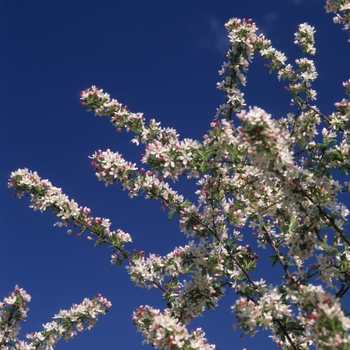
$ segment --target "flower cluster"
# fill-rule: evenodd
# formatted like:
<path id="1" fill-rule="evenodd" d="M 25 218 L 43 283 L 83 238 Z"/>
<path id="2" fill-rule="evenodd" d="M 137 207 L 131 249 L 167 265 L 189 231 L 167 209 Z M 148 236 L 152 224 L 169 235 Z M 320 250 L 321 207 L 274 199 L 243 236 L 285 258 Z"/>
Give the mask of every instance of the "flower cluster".
<path id="1" fill-rule="evenodd" d="M 292 301 L 297 303 L 299 307 L 299 312 L 298 319 L 300 323 L 309 333 L 309 341 L 313 341 L 321 349 L 330 350 L 335 348 L 344 350 L 349 348 L 350 338 L 348 331 L 350 328 L 350 318 L 345 316 L 338 299 L 323 289 L 322 286 L 304 285 L 300 285 L 297 296 L 292 292 L 289 294 Z"/>
<path id="2" fill-rule="evenodd" d="M 350 27 L 350 1 L 348 0 L 334 1 L 336 0 L 328 0 L 326 1 L 326 5 L 325 7 L 327 12 L 335 13 L 336 15 L 333 19 L 334 23 L 341 24 L 343 25 L 345 30 L 349 29 Z"/>
<path id="3" fill-rule="evenodd" d="M 2 349 L 5 346 L 9 346 L 17 342 L 18 340 L 17 336 L 19 332 L 20 328 L 20 321 L 27 317 L 27 313 L 28 309 L 26 305 L 27 302 L 30 302 L 31 298 L 22 288 L 15 286 L 14 291 L 10 292 L 9 296 L 5 298 L 0 305 L 0 344 Z"/>
<path id="4" fill-rule="evenodd" d="M 224 76 L 224 78 L 221 82 L 217 84 L 217 88 L 225 91 L 227 100 L 226 103 L 220 106 L 217 111 L 217 115 L 223 114 L 230 119 L 232 112 L 238 111 L 245 106 L 244 95 L 239 89 L 239 84 L 246 85 L 246 78 L 244 74 L 248 69 L 249 64 L 253 58 L 253 55 L 257 47 L 261 47 L 265 48 L 269 47 L 270 43 L 263 35 L 257 36 L 255 32 L 258 29 L 251 19 L 247 20 L 243 20 L 234 18 L 225 24 L 225 26 L 229 33 L 229 39 L 232 44 L 229 51 L 225 54 L 228 59 L 228 61 L 223 64 L 219 74 Z M 285 57 L 281 56 L 279 58 L 283 61 Z"/>
<path id="5" fill-rule="evenodd" d="M 141 306 L 133 313 L 133 321 L 140 333 L 141 331 L 146 338 L 144 342 L 151 344 L 159 349 L 179 350 L 182 349 L 190 350 L 195 349 L 206 350 L 215 349 L 215 346 L 209 344 L 206 338 L 204 338 L 205 334 L 200 327 L 190 332 L 184 326 L 171 316 L 171 310 L 165 310 L 162 314 L 160 310 L 154 309 L 146 305 L 147 306 Z"/>
<path id="6" fill-rule="evenodd" d="M 241 142 L 246 148 L 247 155 L 248 155 L 252 165 L 260 169 L 264 167 L 264 164 L 273 163 L 272 169 L 274 172 L 279 169 L 287 169 L 283 172 L 291 171 L 295 174 L 294 165 L 294 156 L 291 148 L 294 142 L 287 129 L 283 127 L 283 124 L 272 119 L 270 115 L 260 108 L 255 107 L 247 111 L 243 110 L 236 116 L 243 121 L 242 126 L 238 128 L 239 136 Z"/>
<path id="7" fill-rule="evenodd" d="M 298 30 L 295 34 L 295 39 L 294 43 L 300 45 L 303 52 L 308 53 L 306 54 L 314 55 L 316 51 L 316 50 L 314 46 L 314 38 L 315 28 L 305 23 L 299 25 Z"/>
<path id="8" fill-rule="evenodd" d="M 133 171 L 138 169 L 135 165 L 125 161 L 118 152 L 113 152 L 108 149 L 107 151 L 103 152 L 100 150 L 89 158 L 94 159 L 91 164 L 97 171 L 96 176 L 97 174 L 98 179 L 105 181 L 105 185 L 112 184 L 113 182 L 120 181 L 124 179 L 129 177 L 132 172 Z"/>
<path id="9" fill-rule="evenodd" d="M 92 300 L 85 298 L 81 304 L 74 304 L 70 310 L 62 310 L 52 318 L 56 320 L 43 325 L 43 331 L 39 332 L 32 332 L 26 336 L 32 341 L 28 342 L 19 340 L 17 336 L 20 329 L 19 323 L 27 316 L 28 309 L 25 302 L 29 302 L 32 298 L 23 289 L 16 286 L 13 292 L 10 293 L 9 297 L 5 298 L 1 304 L 0 311 L 0 348 L 5 349 L 14 348 L 20 350 L 25 350 L 44 349 L 48 350 L 53 349 L 56 343 L 62 338 L 66 340 L 72 339 L 77 333 L 77 331 L 81 331 L 85 328 L 90 329 L 96 324 L 98 316 L 107 312 L 112 305 L 107 299 L 99 295 Z"/>

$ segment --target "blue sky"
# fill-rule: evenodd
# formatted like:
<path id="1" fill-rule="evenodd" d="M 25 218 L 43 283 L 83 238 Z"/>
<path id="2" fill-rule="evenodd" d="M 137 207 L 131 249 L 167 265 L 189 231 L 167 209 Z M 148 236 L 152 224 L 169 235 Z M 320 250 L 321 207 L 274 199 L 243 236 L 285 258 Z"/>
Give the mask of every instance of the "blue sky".
<path id="1" fill-rule="evenodd" d="M 81 333 L 69 343 L 59 342 L 56 349 L 147 349 L 151 346 L 141 346 L 142 338 L 131 323 L 131 314 L 141 303 L 164 309 L 160 291 L 135 288 L 124 269 L 109 265 L 110 251 L 105 247 L 96 247 L 84 237 L 68 236 L 65 228 L 52 227 L 56 219 L 49 213 L 32 212 L 27 198 L 19 200 L 12 197 L 13 192 L 6 187 L 10 172 L 25 167 L 37 172 L 82 205 L 90 207 L 94 215 L 111 218 L 113 229 L 120 228 L 132 235 L 135 248 L 164 255 L 178 245 L 183 245 L 187 242 L 180 232 L 175 218 L 170 222 L 160 208 L 160 203 L 137 198 L 132 200 L 116 186 L 106 187 L 96 179 L 88 157 L 98 149 L 118 150 L 127 159 L 138 162 L 143 151 L 130 142 L 131 134 L 117 133 L 106 118 L 99 119 L 79 105 L 79 92 L 92 84 L 102 88 L 135 112 L 144 112 L 146 118 L 161 121 L 164 126 L 175 127 L 182 137 L 199 138 L 206 132 L 218 106 L 223 100 L 222 92 L 217 90 L 218 75 L 228 44 L 224 24 L 231 17 L 252 18 L 277 49 L 285 53 L 291 63 L 301 54 L 293 43 L 294 33 L 298 24 L 306 21 L 316 28 L 316 53 L 315 61 L 319 76 L 315 84 L 318 94 L 317 106 L 326 114 L 332 112 L 334 103 L 344 97 L 341 83 L 350 77 L 348 32 L 332 22 L 332 15 L 324 13 L 324 1 L 300 0 L 240 1 L 236 0 L 168 1 L 151 0 L 105 1 L 90 0 L 18 1 L 0 3 L 1 82 L 0 87 L 1 127 L 1 153 L 2 165 L 0 169 L 1 226 L 0 243 L 0 298 L 4 297 L 17 284 L 32 296 L 28 318 L 22 325 L 21 338 L 28 332 L 41 330 L 41 324 L 48 322 L 55 313 L 100 292 L 113 302 L 109 315 L 102 316 L 93 331 Z M 235 320 L 229 308 L 237 297 L 232 289 L 223 300 L 218 309 L 195 321 L 192 327 L 203 326 L 209 340 L 221 349 L 260 349 L 264 346 L 274 349 L 274 345 L 262 331 L 253 340 L 247 336 L 237 339 L 241 332 L 230 329 Z M 247 86 L 244 90 L 247 106 L 261 106 L 278 119 L 290 111 L 288 94 L 274 76 L 269 74 L 257 56 L 249 70 Z M 274 271 L 269 263 L 265 265 L 265 278 L 272 284 Z M 186 193 L 196 188 L 180 183 Z"/>

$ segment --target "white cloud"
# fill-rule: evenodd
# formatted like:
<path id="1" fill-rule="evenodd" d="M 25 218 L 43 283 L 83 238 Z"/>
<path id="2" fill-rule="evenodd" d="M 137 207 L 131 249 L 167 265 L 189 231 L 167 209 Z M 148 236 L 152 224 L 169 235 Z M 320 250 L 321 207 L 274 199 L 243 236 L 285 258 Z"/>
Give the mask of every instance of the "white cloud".
<path id="1" fill-rule="evenodd" d="M 278 13 L 272 12 L 265 14 L 258 22 L 257 25 L 259 29 L 257 34 L 263 33 L 269 40 L 270 38 L 270 34 L 274 31 L 276 23 L 278 22 L 279 18 L 279 17 Z"/>
<path id="2" fill-rule="evenodd" d="M 229 42 L 227 35 L 227 31 L 224 26 L 222 22 L 213 17 L 208 20 L 209 28 L 209 32 L 198 40 L 198 45 L 203 48 L 212 50 L 213 49 L 218 52 L 222 53 L 226 51 L 228 46 Z"/>

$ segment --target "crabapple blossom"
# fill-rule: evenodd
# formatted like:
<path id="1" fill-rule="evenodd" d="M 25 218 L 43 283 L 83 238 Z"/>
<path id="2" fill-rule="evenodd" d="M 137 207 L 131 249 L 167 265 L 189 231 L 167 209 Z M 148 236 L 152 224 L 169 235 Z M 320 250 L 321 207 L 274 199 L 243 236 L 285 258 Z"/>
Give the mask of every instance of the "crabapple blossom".
<path id="1" fill-rule="evenodd" d="M 339 1 L 331 0 L 327 0 L 325 8 L 327 12 L 331 12 L 336 14 L 336 15 L 333 19 L 334 23 L 341 24 L 343 24 L 345 30 L 349 29 L 350 27 L 350 1 L 348 0 Z"/>
<path id="2" fill-rule="evenodd" d="M 299 25 L 298 30 L 295 34 L 295 39 L 294 43 L 300 45 L 305 53 L 313 55 L 315 54 L 316 50 L 314 47 L 314 38 L 315 28 L 305 23 Z"/>
<path id="3" fill-rule="evenodd" d="M 181 324 L 176 321 L 170 314 L 171 314 L 170 310 L 165 310 L 162 314 L 159 309 L 154 309 L 147 305 L 145 306 L 141 306 L 133 313 L 133 321 L 139 332 L 142 332 L 146 338 L 144 343 L 150 343 L 160 349 L 170 349 L 174 350 L 187 349 L 189 350 L 196 349 L 206 350 L 215 349 L 214 345 L 209 344 L 206 338 L 204 338 L 205 334 L 200 327 L 190 332 Z"/>

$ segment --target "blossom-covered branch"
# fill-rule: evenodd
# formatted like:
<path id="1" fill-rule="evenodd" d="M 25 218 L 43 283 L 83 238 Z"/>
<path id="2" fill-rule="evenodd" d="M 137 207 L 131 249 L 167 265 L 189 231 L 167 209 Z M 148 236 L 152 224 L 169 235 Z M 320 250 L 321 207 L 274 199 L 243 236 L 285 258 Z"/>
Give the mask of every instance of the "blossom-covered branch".
<path id="1" fill-rule="evenodd" d="M 27 313 L 28 309 L 26 303 L 30 301 L 31 297 L 23 289 L 16 286 L 14 290 L 2 302 L 0 308 L 0 348 L 5 349 L 32 350 L 37 349 L 48 350 L 53 349 L 56 343 L 62 338 L 67 341 L 71 339 L 80 331 L 86 329 L 90 330 L 96 323 L 99 315 L 105 314 L 112 305 L 107 299 L 99 295 L 92 300 L 85 298 L 81 304 L 74 304 L 70 310 L 61 310 L 58 314 L 53 317 L 54 321 L 44 324 L 42 332 L 33 332 L 27 335 L 29 342 L 19 340 L 18 335 L 20 328 L 20 322 L 27 317 Z"/>

